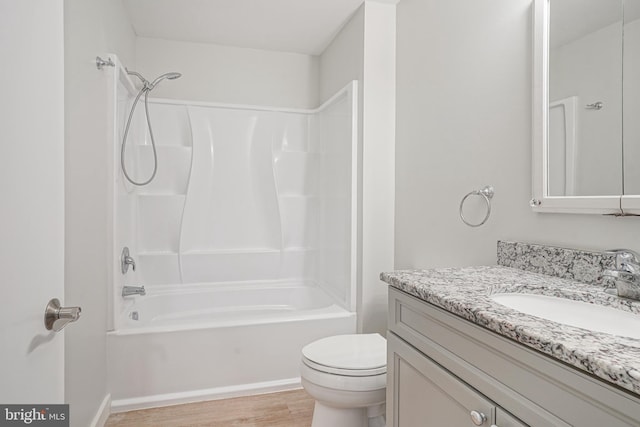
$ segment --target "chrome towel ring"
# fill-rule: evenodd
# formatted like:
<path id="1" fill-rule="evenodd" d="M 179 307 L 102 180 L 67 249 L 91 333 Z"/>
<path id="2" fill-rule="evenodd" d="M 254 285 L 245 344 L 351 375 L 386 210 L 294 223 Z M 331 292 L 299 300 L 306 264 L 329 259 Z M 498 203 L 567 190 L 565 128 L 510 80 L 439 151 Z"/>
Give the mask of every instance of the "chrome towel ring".
<path id="1" fill-rule="evenodd" d="M 460 203 L 459 210 L 459 214 L 462 221 L 467 225 L 471 227 L 478 227 L 484 224 L 488 219 L 491 213 L 491 200 L 494 195 L 494 188 L 489 185 L 484 187 L 480 190 L 475 190 L 469 193 L 464 196 Z M 465 218 L 463 212 L 463 206 L 467 198 L 472 195 L 482 196 L 486 204 L 487 211 L 485 216 L 483 220 L 479 223 L 475 224 L 468 222 Z"/>

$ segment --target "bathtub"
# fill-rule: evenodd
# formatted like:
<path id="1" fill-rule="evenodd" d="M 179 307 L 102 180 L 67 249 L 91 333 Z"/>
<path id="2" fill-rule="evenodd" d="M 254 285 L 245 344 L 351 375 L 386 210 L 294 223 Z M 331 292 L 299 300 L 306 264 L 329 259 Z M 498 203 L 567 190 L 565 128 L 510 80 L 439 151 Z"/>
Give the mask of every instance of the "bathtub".
<path id="1" fill-rule="evenodd" d="M 334 300 L 320 288 L 310 283 L 267 283 L 261 282 L 229 285 L 185 285 L 154 287 L 146 295 L 127 298 L 127 304 L 115 323 L 119 328 L 107 334 L 109 377 L 113 412 L 290 389 L 300 387 L 299 372 L 300 350 L 307 343 L 326 336 L 356 332 L 356 315 L 335 304 Z"/>

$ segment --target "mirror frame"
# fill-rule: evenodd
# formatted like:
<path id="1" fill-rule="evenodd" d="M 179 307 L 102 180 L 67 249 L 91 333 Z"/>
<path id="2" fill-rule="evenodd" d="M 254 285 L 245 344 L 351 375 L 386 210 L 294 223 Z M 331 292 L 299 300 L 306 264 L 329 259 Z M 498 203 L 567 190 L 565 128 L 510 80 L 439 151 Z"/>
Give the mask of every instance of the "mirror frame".
<path id="1" fill-rule="evenodd" d="M 549 78 L 548 74 L 549 64 L 549 0 L 534 0 L 533 17 L 533 49 L 532 138 L 532 198 L 530 204 L 533 212 L 600 214 L 621 215 L 635 215 L 640 214 L 640 195 L 586 196 L 549 196 L 548 191 L 548 132 Z"/>

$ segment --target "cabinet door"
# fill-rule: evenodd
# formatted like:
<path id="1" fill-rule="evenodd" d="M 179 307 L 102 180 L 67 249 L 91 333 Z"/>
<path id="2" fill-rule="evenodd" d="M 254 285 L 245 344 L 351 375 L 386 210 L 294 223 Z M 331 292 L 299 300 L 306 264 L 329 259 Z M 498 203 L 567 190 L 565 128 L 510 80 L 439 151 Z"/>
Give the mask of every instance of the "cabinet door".
<path id="1" fill-rule="evenodd" d="M 390 421 L 393 427 L 470 427 L 479 425 L 488 427 L 495 423 L 495 407 L 493 403 L 416 350 L 390 333 L 388 338 L 389 358 L 389 387 Z M 485 420 L 473 422 L 472 412 L 477 417 L 481 416 Z"/>
<path id="2" fill-rule="evenodd" d="M 528 427 L 528 426 L 507 412 L 502 409 L 503 408 L 498 407 L 496 411 L 496 422 L 495 427 Z"/>

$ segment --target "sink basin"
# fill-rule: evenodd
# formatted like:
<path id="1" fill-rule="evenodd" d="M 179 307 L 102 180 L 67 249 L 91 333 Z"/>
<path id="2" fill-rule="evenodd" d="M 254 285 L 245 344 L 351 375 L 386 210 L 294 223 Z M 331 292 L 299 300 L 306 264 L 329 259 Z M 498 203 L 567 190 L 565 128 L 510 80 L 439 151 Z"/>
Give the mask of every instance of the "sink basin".
<path id="1" fill-rule="evenodd" d="M 488 296 L 495 302 L 523 313 L 560 323 L 593 331 L 602 332 L 625 337 L 640 339 L 640 315 L 597 304 L 543 295 L 519 293 L 499 293 Z"/>

